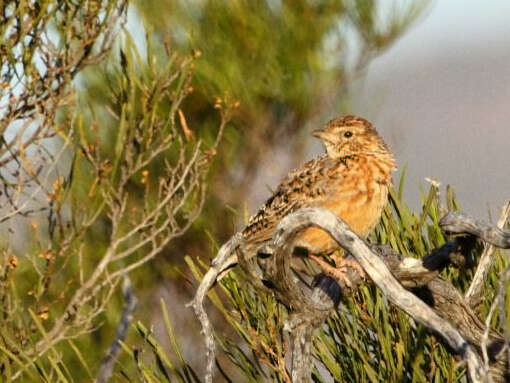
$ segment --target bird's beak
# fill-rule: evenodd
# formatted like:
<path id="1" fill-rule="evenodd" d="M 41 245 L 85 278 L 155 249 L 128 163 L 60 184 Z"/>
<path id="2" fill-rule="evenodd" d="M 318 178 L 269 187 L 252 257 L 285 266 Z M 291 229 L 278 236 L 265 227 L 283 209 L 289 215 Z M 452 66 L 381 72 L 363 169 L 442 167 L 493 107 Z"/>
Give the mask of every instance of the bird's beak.
<path id="1" fill-rule="evenodd" d="M 324 141 L 332 142 L 334 139 L 333 134 L 322 129 L 320 129 L 313 131 L 312 134 L 315 137 L 320 139 Z"/>

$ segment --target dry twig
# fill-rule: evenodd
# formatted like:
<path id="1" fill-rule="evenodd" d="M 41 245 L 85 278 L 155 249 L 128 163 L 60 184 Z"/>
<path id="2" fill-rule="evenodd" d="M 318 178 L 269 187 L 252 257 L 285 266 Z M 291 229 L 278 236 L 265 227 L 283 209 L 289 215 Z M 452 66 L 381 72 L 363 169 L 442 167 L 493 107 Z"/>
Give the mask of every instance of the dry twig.
<path id="1" fill-rule="evenodd" d="M 124 306 L 119 323 L 117 324 L 116 335 L 101 363 L 98 375 L 96 379 L 96 383 L 106 383 L 111 377 L 116 360 L 121 350 L 120 342 L 125 340 L 129 326 L 138 301 L 133 291 L 133 288 L 130 279 L 126 276 L 123 283 L 122 290 L 124 301 Z"/>
<path id="2" fill-rule="evenodd" d="M 475 306 L 482 299 L 482 291 L 486 277 L 493 263 L 493 253 L 495 249 L 494 245 L 486 244 L 479 261 L 477 269 L 468 290 L 465 295 L 466 299 L 469 301 L 471 306 Z M 510 215 L 510 200 L 503 205 L 500 217 L 497 223 L 497 227 L 503 229 Z"/>

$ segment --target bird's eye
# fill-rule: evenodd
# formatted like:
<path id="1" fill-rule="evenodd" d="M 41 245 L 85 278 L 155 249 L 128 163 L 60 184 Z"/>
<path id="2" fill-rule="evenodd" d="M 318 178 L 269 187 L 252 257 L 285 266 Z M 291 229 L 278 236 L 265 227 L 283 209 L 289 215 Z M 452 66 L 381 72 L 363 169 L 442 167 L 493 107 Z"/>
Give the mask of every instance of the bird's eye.
<path id="1" fill-rule="evenodd" d="M 344 134 L 345 139 L 346 138 L 348 138 L 352 137 L 353 133 L 350 131 L 346 131 Z"/>

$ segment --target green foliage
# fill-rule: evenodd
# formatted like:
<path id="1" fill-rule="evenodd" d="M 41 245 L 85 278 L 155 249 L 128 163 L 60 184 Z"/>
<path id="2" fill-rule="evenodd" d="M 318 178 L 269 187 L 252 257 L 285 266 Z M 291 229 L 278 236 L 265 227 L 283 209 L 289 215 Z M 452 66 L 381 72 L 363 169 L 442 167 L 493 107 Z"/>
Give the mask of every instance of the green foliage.
<path id="1" fill-rule="evenodd" d="M 244 106 L 242 111 L 251 115 L 243 117 L 245 122 L 268 112 L 267 108 L 278 107 L 281 114 L 292 113 L 306 115 L 316 107 L 309 100 L 324 94 L 324 88 L 334 92 L 331 82 L 338 86 L 348 79 L 347 56 L 355 52 L 348 52 L 347 30 L 361 38 L 359 52 L 370 51 L 370 56 L 379 53 L 393 43 L 419 15 L 425 3 L 415 1 L 406 6 L 388 12 L 384 21 L 378 17 L 383 5 L 375 1 L 301 0 L 291 1 L 240 0 L 232 1 L 169 1 L 163 7 L 160 1 L 151 0 L 138 3 L 140 10 L 156 31 L 166 37 L 178 48 L 199 52 L 204 58 L 197 63 L 197 82 L 208 92 L 223 94 L 239 99 Z"/>
<path id="2" fill-rule="evenodd" d="M 57 154 L 49 156 L 48 163 L 37 164 L 31 156 L 16 158 L 16 162 L 24 164 L 19 171 L 29 174 L 33 183 L 28 185 L 24 195 L 38 191 L 44 196 L 44 216 L 27 215 L 31 220 L 20 220 L 20 226 L 31 231 L 25 241 L 22 254 L 16 254 L 8 242 L 0 251 L 0 308 L 2 316 L 0 323 L 0 376 L 7 380 L 76 382 L 82 374 L 89 376 L 101 362 L 102 354 L 114 337 L 110 324 L 117 324 L 120 309 L 116 295 L 119 283 L 125 276 L 155 257 L 173 239 L 182 235 L 201 212 L 206 190 L 205 179 L 227 120 L 229 105 L 223 103 L 218 113 L 220 121 L 216 127 L 216 140 L 208 145 L 192 135 L 180 106 L 189 91 L 194 58 L 173 53 L 166 55 L 163 63 L 158 63 L 149 43 L 145 52 L 152 64 L 148 66 L 126 32 L 118 61 L 101 75 L 109 87 L 105 97 L 109 102 L 102 108 L 95 108 L 87 103 L 74 102 L 59 110 L 60 116 L 49 125 L 42 125 L 54 138 Z M 45 170 L 35 174 L 29 173 L 28 166 L 40 166 Z M 38 150 L 52 151 L 45 142 Z M 101 117 L 109 113 L 108 125 Z M 55 171 L 54 182 L 48 181 Z M 104 145 L 104 137 L 112 145 Z M 84 348 L 95 352 L 82 353 Z M 18 207 L 12 203 L 13 212 Z"/>
<path id="3" fill-rule="evenodd" d="M 345 298 L 337 310 L 317 333 L 313 342 L 315 362 L 313 377 L 314 382 L 336 381 L 341 382 L 463 382 L 464 370 L 457 367 L 457 361 L 426 329 L 410 320 L 408 316 L 390 304 L 374 285 L 364 285 L 352 296 Z M 233 381 L 257 382 L 262 381 L 289 382 L 285 357 L 287 346 L 284 340 L 282 324 L 287 312 L 272 297 L 258 291 L 248 283 L 242 272 L 235 270 L 220 283 L 221 291 L 217 288 L 209 294 L 210 300 L 230 328 L 219 330 L 216 335 L 223 354 L 218 360 L 221 372 Z M 424 196 L 422 211 L 412 212 L 401 198 L 403 181 L 402 177 L 399 187 L 391 193 L 390 203 L 385 210 L 383 218 L 371 239 L 377 243 L 389 243 L 396 250 L 408 256 L 421 257 L 446 241 L 437 222 L 445 208 L 457 209 L 459 205 L 451 188 L 447 188 L 446 205 L 441 204 L 438 189 L 431 185 L 428 195 Z M 155 374 L 154 382 L 168 382 L 183 369 L 191 367 L 184 361 L 166 372 L 171 374 L 166 378 L 156 360 L 180 354 L 178 346 L 173 341 L 170 353 L 158 348 L 143 346 L 144 351 L 152 357 L 151 371 Z M 469 281 L 469 273 L 445 270 L 444 275 L 451 279 L 459 289 Z M 497 262 L 487 281 L 487 292 L 497 288 L 497 277 L 507 262 Z M 201 275 L 197 264 L 188 258 L 189 264 L 198 280 Z M 486 312 L 491 304 L 488 300 L 482 303 L 481 311 Z M 196 382 L 195 376 L 178 381 Z M 143 340 L 148 343 L 146 333 Z M 237 339 L 242 339 L 241 345 Z"/>
<path id="4" fill-rule="evenodd" d="M 197 55 L 193 93 L 184 104 L 189 119 L 205 129 L 210 124 L 212 113 L 211 96 L 225 97 L 241 102 L 233 117 L 211 176 L 213 183 L 204 212 L 196 228 L 188 234 L 196 247 L 205 248 L 209 242 L 203 233 L 208 230 L 217 238 L 225 239 L 231 234 L 234 217 L 224 220 L 225 212 L 222 208 L 226 203 L 238 210 L 258 185 L 254 185 L 261 161 L 276 152 L 289 156 L 292 166 L 303 159 L 305 146 L 303 136 L 311 124 L 321 123 L 341 112 L 348 101 L 347 91 L 353 82 L 361 76 L 373 58 L 382 53 L 407 31 L 408 27 L 420 16 L 428 3 L 421 0 L 406 2 L 381 2 L 369 0 L 348 1 L 342 0 L 296 0 L 290 1 L 268 0 L 204 0 L 196 1 L 174 0 L 145 0 L 136 2 L 141 15 L 152 27 L 153 35 L 179 51 L 192 52 Z"/>
<path id="5" fill-rule="evenodd" d="M 128 23 L 110 54 L 111 45 L 119 33 L 112 20 L 123 20 L 126 10 L 124 1 L 5 1 L 1 6 L 2 109 L 9 98 L 11 107 L 0 125 L 1 134 L 17 119 L 34 118 L 44 122 L 43 137 L 35 130 L 34 141 L 53 140 L 41 150 L 61 149 L 51 160 L 52 172 L 44 182 L 40 196 L 44 216 L 22 215 L 22 231 L 15 227 L 17 240 L 23 243 L 23 254 L 16 253 L 7 239 L 0 252 L 0 379 L 33 382 L 74 382 L 91 381 L 111 340 L 123 306 L 116 287 L 122 275 L 130 271 L 141 302 L 139 313 L 143 317 L 123 344 L 124 350 L 112 381 L 127 382 L 200 382 L 202 373 L 193 369 L 179 350 L 167 309 L 161 306 L 168 339 L 156 339 L 146 317 L 150 309 L 143 298 L 151 295 L 163 275 L 180 287 L 187 271 L 182 262 L 185 254 L 207 256 L 211 238 L 223 238 L 231 233 L 237 210 L 248 198 L 262 159 L 275 148 L 290 152 L 293 162 L 301 161 L 304 146 L 301 134 L 310 122 L 328 119 L 346 103 L 346 91 L 353 80 L 361 76 L 372 59 L 393 44 L 421 13 L 426 2 L 418 0 L 382 12 L 381 2 L 321 0 L 274 1 L 154 0 L 136 2 L 136 15 L 146 20 L 140 32 L 127 33 L 132 25 Z M 315 355 L 324 367 L 313 372 L 317 382 L 325 370 L 338 381 L 420 380 L 433 364 L 437 381 L 459 377 L 448 354 L 421 329 L 415 329 L 401 312 L 389 306 L 374 287 L 367 286 L 327 323 L 315 340 Z M 286 311 L 271 297 L 258 293 L 238 270 L 227 277 L 210 297 L 226 326 L 217 333 L 223 355 L 218 364 L 231 381 L 287 381 L 282 324 Z M 435 191 L 426 198 L 424 211 L 415 215 L 403 204 L 399 187 L 373 240 L 390 244 L 399 251 L 420 256 L 444 241 L 437 225 L 439 213 Z M 124 241 L 116 242 L 139 225 L 160 200 L 158 192 L 166 180 L 187 170 L 180 158 L 191 159 L 197 149 L 198 159 L 188 190 L 179 189 L 152 221 Z M 24 168 L 31 140 L 18 144 L 17 139 L 0 146 L 1 160 L 19 158 L 19 172 L 32 182 L 35 174 Z M 174 203 L 181 207 L 171 224 L 186 224 L 177 231 L 162 230 L 148 243 L 153 229 L 162 228 Z M 225 113 L 240 103 L 219 149 L 217 145 L 218 125 L 225 126 Z M 153 250 L 163 251 L 173 267 L 161 260 L 138 271 L 131 271 L 156 255 Z M 115 258 L 95 282 L 87 283 L 106 256 Z M 2 180 L 3 189 L 21 190 L 17 177 Z M 198 280 L 205 266 L 185 258 Z M 460 287 L 465 281 L 465 275 L 452 271 L 446 272 Z M 498 274 L 492 273 L 488 283 L 494 286 Z M 127 207 L 116 219 L 122 200 Z M 185 231 L 196 218 L 196 225 L 184 236 Z M 173 347 L 170 355 L 164 347 L 167 342 Z M 183 309 L 182 301 L 175 303 L 175 310 Z M 233 207 L 225 214 L 225 201 Z M 23 189 L 21 201 L 30 194 Z M 71 307 L 74 314 L 64 320 Z M 45 58 L 48 70 L 41 70 Z M 456 207 L 453 196 L 447 202 Z"/>

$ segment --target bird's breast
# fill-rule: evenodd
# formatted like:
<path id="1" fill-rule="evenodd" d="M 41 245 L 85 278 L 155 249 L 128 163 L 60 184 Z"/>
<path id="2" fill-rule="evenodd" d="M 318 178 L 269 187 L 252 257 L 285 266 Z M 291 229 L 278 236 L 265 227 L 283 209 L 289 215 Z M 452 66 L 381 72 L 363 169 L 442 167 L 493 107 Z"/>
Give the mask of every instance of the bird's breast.
<path id="1" fill-rule="evenodd" d="M 380 165 L 368 160 L 361 160 L 343 169 L 336 186 L 328 190 L 328 198 L 321 207 L 332 211 L 349 225 L 353 231 L 362 237 L 366 237 L 375 227 L 379 221 L 388 197 L 388 190 L 391 184 L 391 174 L 382 169 Z M 323 230 L 316 228 L 305 229 L 298 239 L 299 245 L 307 248 L 317 253 L 330 253 L 339 246 L 335 240 Z"/>

